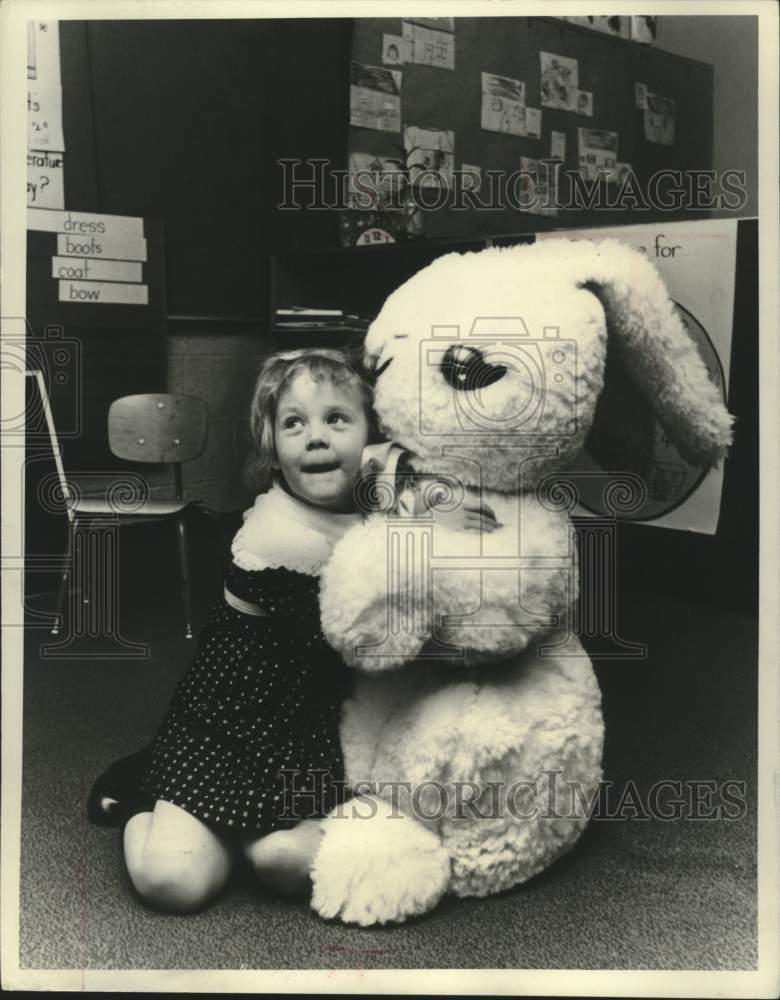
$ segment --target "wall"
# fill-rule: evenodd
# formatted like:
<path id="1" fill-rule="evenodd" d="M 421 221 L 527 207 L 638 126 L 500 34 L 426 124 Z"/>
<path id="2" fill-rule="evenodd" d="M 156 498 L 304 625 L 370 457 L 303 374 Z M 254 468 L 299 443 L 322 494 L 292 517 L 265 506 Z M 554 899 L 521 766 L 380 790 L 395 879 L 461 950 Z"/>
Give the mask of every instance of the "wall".
<path id="1" fill-rule="evenodd" d="M 266 335 L 240 328 L 213 329 L 205 332 L 192 325 L 189 332 L 172 333 L 168 339 L 168 391 L 199 396 L 207 402 L 210 416 L 208 440 L 203 454 L 184 468 L 184 487 L 187 498 L 198 498 L 214 509 L 222 511 L 243 510 L 251 505 L 253 494 L 242 484 L 241 471 L 248 446 L 248 412 L 256 374 L 263 357 L 271 350 Z"/>
<path id="2" fill-rule="evenodd" d="M 202 394 L 213 412 L 207 453 L 186 471 L 187 496 L 201 496 L 222 510 L 246 506 L 247 497 L 239 478 L 249 394 L 259 360 L 268 349 L 268 253 L 336 243 L 334 212 L 278 213 L 278 157 L 328 157 L 335 166 L 344 166 L 348 126 L 350 26 L 347 21 L 283 20 L 275 21 L 117 21 L 63 22 L 63 112 L 68 144 L 66 159 L 66 207 L 78 210 L 135 214 L 162 220 L 165 230 L 169 312 L 181 318 L 172 323 L 166 350 L 169 390 Z M 715 64 L 715 168 L 745 168 L 752 199 L 743 214 L 756 213 L 756 38 L 755 18 L 661 17 L 657 48 Z M 153 478 L 155 496 L 167 490 L 167 482 Z M 612 41 L 593 34 L 594 46 Z"/>
<path id="3" fill-rule="evenodd" d="M 749 16 L 664 16 L 659 17 L 657 43 L 658 47 L 677 54 L 711 63 L 714 69 L 714 125 L 713 166 L 715 170 L 739 169 L 745 171 L 748 202 L 741 214 L 746 217 L 758 215 L 758 182 L 757 178 L 758 120 L 757 102 L 758 84 L 758 18 Z M 727 216 L 728 212 L 713 214 Z"/>
<path id="4" fill-rule="evenodd" d="M 283 191 L 279 158 L 325 157 L 343 165 L 347 127 L 349 22 L 341 20 L 260 19 L 251 20 L 85 21 L 86 61 L 94 124 L 91 146 L 67 144 L 66 178 L 80 167 L 84 158 L 95 162 L 97 204 L 73 204 L 68 196 L 66 208 L 158 218 L 164 223 L 169 313 L 174 315 L 265 318 L 267 309 L 267 255 L 281 248 L 334 244 L 336 221 L 331 212 L 276 212 Z M 81 105 L 79 113 L 85 118 L 91 110 Z"/>
<path id="5" fill-rule="evenodd" d="M 268 351 L 269 253 L 336 243 L 336 214 L 328 212 L 276 212 L 282 189 L 278 158 L 322 157 L 344 166 L 348 122 L 350 21 L 342 19 L 261 19 L 247 20 L 60 21 L 65 153 L 65 207 L 69 210 L 140 216 L 160 222 L 163 230 L 167 300 L 160 337 L 159 365 L 133 392 L 169 390 L 204 397 L 211 415 L 205 454 L 184 468 L 185 497 L 202 499 L 220 511 L 245 508 L 252 498 L 240 482 L 252 385 L 261 359 Z M 171 494 L 171 469 L 143 467 L 153 498 Z M 88 468 L 112 469 L 100 453 L 70 464 L 70 472 Z M 104 413 L 108 402 L 97 400 L 98 379 L 91 379 L 84 392 Z M 130 335 L 116 348 L 137 356 L 137 339 Z M 94 477 L 84 489 L 99 492 L 104 484 Z M 99 423 L 102 450 L 107 451 L 101 416 Z M 166 310 L 169 334 L 163 333 Z M 95 319 L 105 325 L 105 313 Z"/>

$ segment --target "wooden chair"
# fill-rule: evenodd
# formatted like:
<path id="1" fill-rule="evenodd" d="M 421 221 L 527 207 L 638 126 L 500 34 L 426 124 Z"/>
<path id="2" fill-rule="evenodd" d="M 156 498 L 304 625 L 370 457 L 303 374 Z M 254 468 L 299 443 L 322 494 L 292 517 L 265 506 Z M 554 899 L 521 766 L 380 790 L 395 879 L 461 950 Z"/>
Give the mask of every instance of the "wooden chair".
<path id="1" fill-rule="evenodd" d="M 108 416 L 108 439 L 111 452 L 121 459 L 148 464 L 172 464 L 174 474 L 174 495 L 172 499 L 146 499 L 131 509 L 120 509 L 105 496 L 75 498 L 69 509 L 70 552 L 74 552 L 73 541 L 79 517 L 111 516 L 121 524 L 133 524 L 171 519 L 176 526 L 186 626 L 185 638 L 192 639 L 188 535 L 185 514 L 196 506 L 210 514 L 214 513 L 200 505 L 200 500 L 184 500 L 182 464 L 199 456 L 205 447 L 208 427 L 208 410 L 205 401 L 193 396 L 167 394 L 142 394 L 122 397 L 112 402 Z M 68 573 L 64 568 L 57 597 L 57 615 L 54 633 L 58 632 L 67 589 Z"/>

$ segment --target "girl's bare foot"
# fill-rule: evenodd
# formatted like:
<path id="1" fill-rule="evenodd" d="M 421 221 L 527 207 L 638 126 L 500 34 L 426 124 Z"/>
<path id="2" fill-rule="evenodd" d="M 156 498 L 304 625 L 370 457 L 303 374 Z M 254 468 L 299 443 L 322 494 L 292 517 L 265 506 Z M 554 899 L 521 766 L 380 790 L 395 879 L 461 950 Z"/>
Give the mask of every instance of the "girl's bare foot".
<path id="1" fill-rule="evenodd" d="M 291 830 L 277 831 L 247 844 L 244 849 L 245 854 L 262 884 L 276 893 L 289 896 L 302 894 L 310 890 L 310 869 L 321 840 L 323 824 L 318 820 L 303 820 Z"/>

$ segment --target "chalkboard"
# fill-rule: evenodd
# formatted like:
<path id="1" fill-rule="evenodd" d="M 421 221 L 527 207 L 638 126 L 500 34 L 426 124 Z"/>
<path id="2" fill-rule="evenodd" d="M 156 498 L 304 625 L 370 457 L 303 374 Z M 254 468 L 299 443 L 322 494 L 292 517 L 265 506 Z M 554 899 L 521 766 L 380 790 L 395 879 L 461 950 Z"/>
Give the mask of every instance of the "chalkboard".
<path id="1" fill-rule="evenodd" d="M 77 151 L 69 144 L 65 170 L 76 169 L 76 156 L 95 162 L 97 171 L 97 204 L 67 204 L 79 209 L 159 218 L 165 229 L 169 312 L 175 315 L 254 317 L 266 315 L 268 290 L 267 256 L 272 250 L 335 244 L 337 222 L 334 212 L 276 212 L 283 196 L 280 158 L 327 158 L 336 170 L 345 163 L 350 21 L 339 19 L 260 19 L 254 20 L 186 20 L 90 21 L 71 32 L 77 41 L 80 31 L 86 31 L 94 133 L 94 145 Z M 66 106 L 72 96 L 64 86 Z"/>

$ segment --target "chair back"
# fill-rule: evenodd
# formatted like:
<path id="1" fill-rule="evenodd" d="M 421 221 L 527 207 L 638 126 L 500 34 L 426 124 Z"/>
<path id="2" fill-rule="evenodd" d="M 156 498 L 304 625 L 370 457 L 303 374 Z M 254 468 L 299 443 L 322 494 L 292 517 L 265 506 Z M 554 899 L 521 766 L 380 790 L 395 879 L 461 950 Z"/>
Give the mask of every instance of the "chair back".
<path id="1" fill-rule="evenodd" d="M 206 443 L 208 424 L 208 409 L 204 400 L 194 396 L 167 394 L 138 394 L 119 398 L 111 404 L 108 416 L 108 434 L 110 451 L 119 458 L 146 463 L 172 463 L 177 465 L 195 458 L 202 453 Z"/>

